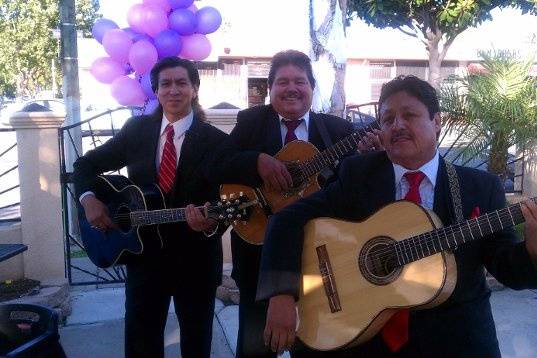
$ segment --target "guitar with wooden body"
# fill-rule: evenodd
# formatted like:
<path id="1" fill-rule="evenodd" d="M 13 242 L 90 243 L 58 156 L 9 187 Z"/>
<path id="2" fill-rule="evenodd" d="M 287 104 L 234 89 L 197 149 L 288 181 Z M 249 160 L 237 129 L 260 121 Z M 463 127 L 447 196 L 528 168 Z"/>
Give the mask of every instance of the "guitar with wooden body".
<path id="1" fill-rule="evenodd" d="M 269 216 L 301 198 L 309 195 L 321 189 L 316 178 L 323 170 L 334 165 L 342 158 L 353 151 L 357 150 L 358 144 L 367 131 L 380 128 L 377 121 L 368 126 L 352 133 L 330 147 L 321 152 L 311 143 L 298 140 L 286 144 L 274 157 L 285 163 L 293 182 L 293 187 L 285 193 L 268 191 L 263 188 L 253 188 L 245 185 L 235 184 L 223 184 L 220 189 L 220 193 L 223 198 L 233 197 L 242 194 L 257 201 L 257 205 L 252 208 L 249 218 L 232 224 L 234 229 L 241 238 L 251 244 L 262 245 Z"/>
<path id="2" fill-rule="evenodd" d="M 86 219 L 84 210 L 79 203 L 78 214 L 81 239 L 89 258 L 96 266 L 104 268 L 123 263 L 126 256 L 132 254 L 142 254 L 144 246 L 144 237 L 159 237 L 161 248 L 163 243 L 158 224 L 186 221 L 185 208 L 166 208 L 165 198 L 158 185 L 154 184 L 143 187 L 136 186 L 126 177 L 119 175 L 107 175 L 99 176 L 95 189 L 95 196 L 106 205 L 110 216 L 117 229 L 109 230 L 102 232 L 92 227 Z M 205 216 L 219 221 L 228 223 L 238 220 L 247 219 L 251 208 L 257 203 L 249 202 L 247 197 L 243 195 L 231 200 L 220 201 L 215 205 L 199 208 L 204 211 Z"/>
<path id="3" fill-rule="evenodd" d="M 514 205 L 445 227 L 434 213 L 408 201 L 399 201 L 386 206 L 364 221 L 358 223 L 326 218 L 313 219 L 306 225 L 302 259 L 302 284 L 298 305 L 300 324 L 297 335 L 308 346 L 318 350 L 331 350 L 363 343 L 374 336 L 397 310 L 404 308 L 417 309 L 431 308 L 445 301 L 451 294 L 455 286 L 457 274 L 455 260 L 451 250 L 458 246 L 520 223 L 524 221 L 519 203 Z"/>

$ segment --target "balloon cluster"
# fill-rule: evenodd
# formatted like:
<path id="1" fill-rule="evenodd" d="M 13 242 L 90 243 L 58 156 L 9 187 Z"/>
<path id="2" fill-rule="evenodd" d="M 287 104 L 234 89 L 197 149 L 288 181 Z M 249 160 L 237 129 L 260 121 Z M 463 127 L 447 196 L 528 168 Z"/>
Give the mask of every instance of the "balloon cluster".
<path id="1" fill-rule="evenodd" d="M 126 106 L 133 106 L 146 105 L 146 112 L 151 112 L 158 104 L 156 97 L 151 88 L 149 73 L 154 64 L 161 58 L 169 56 L 175 56 L 197 61 L 207 58 L 211 51 L 211 45 L 209 40 L 205 35 L 214 32 L 220 27 L 222 20 L 220 13 L 213 7 L 204 7 L 198 10 L 191 0 L 143 0 L 143 3 L 133 5 L 127 12 L 127 20 L 130 27 L 121 30 L 114 21 L 107 19 L 100 19 L 95 22 L 92 29 L 92 35 L 102 45 L 109 56 L 97 58 L 92 64 L 90 70 L 93 76 L 100 82 L 110 84 L 112 96 L 120 104 Z"/>

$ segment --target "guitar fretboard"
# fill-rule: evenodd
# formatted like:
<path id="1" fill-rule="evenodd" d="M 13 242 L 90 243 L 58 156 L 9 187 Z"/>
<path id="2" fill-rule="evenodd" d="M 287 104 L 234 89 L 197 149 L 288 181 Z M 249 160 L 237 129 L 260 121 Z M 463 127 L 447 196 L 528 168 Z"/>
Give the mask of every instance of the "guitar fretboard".
<path id="1" fill-rule="evenodd" d="M 133 226 L 149 225 L 156 224 L 160 224 L 174 222 L 186 221 L 186 216 L 184 208 L 174 208 L 170 209 L 166 209 L 147 211 L 134 211 L 130 213 L 131 222 Z"/>
<path id="2" fill-rule="evenodd" d="M 453 249 L 462 244 L 479 239 L 491 234 L 524 222 L 524 218 L 521 209 L 521 202 L 477 217 L 472 219 L 461 222 L 402 240 L 398 242 L 394 245 L 396 257 L 400 267 L 407 264 L 449 249 Z"/>
<path id="3" fill-rule="evenodd" d="M 302 173 L 308 178 L 319 173 L 324 169 L 333 165 L 340 159 L 352 151 L 357 149 L 360 140 L 364 137 L 365 133 L 374 129 L 379 129 L 379 125 L 377 121 L 364 128 L 354 132 L 323 151 L 303 163 L 300 168 Z"/>

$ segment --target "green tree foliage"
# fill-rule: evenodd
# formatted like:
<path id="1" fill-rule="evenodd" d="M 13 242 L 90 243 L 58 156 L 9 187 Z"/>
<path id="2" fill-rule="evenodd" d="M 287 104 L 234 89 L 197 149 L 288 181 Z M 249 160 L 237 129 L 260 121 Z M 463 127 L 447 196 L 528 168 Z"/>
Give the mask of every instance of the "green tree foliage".
<path id="1" fill-rule="evenodd" d="M 362 19 L 368 24 L 381 28 L 397 28 L 406 34 L 417 38 L 423 43 L 429 56 L 429 82 L 437 89 L 439 85 L 441 63 L 451 45 L 458 35 L 468 28 L 476 26 L 486 20 L 491 19 L 490 11 L 495 8 L 514 7 L 521 9 L 523 13 L 531 13 L 537 15 L 537 0 L 531 0 L 384 0 L 348 0 L 348 14 L 351 19 L 356 16 Z"/>
<path id="2" fill-rule="evenodd" d="M 507 173 L 508 148 L 516 144 L 518 149 L 523 148 L 525 144 L 537 137 L 537 78 L 529 76 L 533 63 L 533 59 L 521 60 L 514 53 L 506 51 L 494 51 L 490 52 L 481 52 L 482 67 L 471 67 L 466 75 L 447 81 L 442 85 L 440 95 L 444 124 L 448 131 L 455 131 L 463 134 L 463 140 L 467 145 L 462 153 L 466 156 L 488 153 L 488 171 L 499 175 L 505 178 Z"/>
<path id="3" fill-rule="evenodd" d="M 46 88 L 51 88 L 52 76 L 52 60 L 59 64 L 59 41 L 53 37 L 52 30 L 59 28 L 59 15 L 58 0 L 0 0 L 0 96 L 30 96 Z M 86 34 L 90 34 L 92 24 L 97 17 L 98 1 L 94 0 L 77 0 L 77 27 Z"/>

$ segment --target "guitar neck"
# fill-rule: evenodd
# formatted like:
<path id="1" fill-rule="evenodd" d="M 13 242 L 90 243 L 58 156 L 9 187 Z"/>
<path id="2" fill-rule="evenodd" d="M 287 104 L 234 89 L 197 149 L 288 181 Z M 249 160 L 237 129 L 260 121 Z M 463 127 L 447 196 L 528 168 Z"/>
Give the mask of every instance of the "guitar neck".
<path id="1" fill-rule="evenodd" d="M 169 209 L 164 209 L 148 211 L 134 211 L 130 213 L 131 222 L 133 226 L 137 226 L 159 224 L 178 222 L 186 221 L 186 213 L 185 208 L 171 208 Z"/>
<path id="2" fill-rule="evenodd" d="M 355 131 L 330 147 L 319 153 L 304 163 L 301 168 L 306 177 L 310 177 L 319 174 L 324 169 L 333 165 L 344 156 L 353 151 L 357 150 L 359 142 L 365 135 L 369 131 L 373 129 L 379 129 L 379 125 L 377 121 L 362 129 Z"/>
<path id="3" fill-rule="evenodd" d="M 472 219 L 457 223 L 453 225 L 441 228 L 400 241 L 395 244 L 395 251 L 398 264 L 401 266 L 435 254 L 481 238 L 504 229 L 509 228 L 524 222 L 524 218 L 521 209 L 521 202 L 477 217 Z"/>

